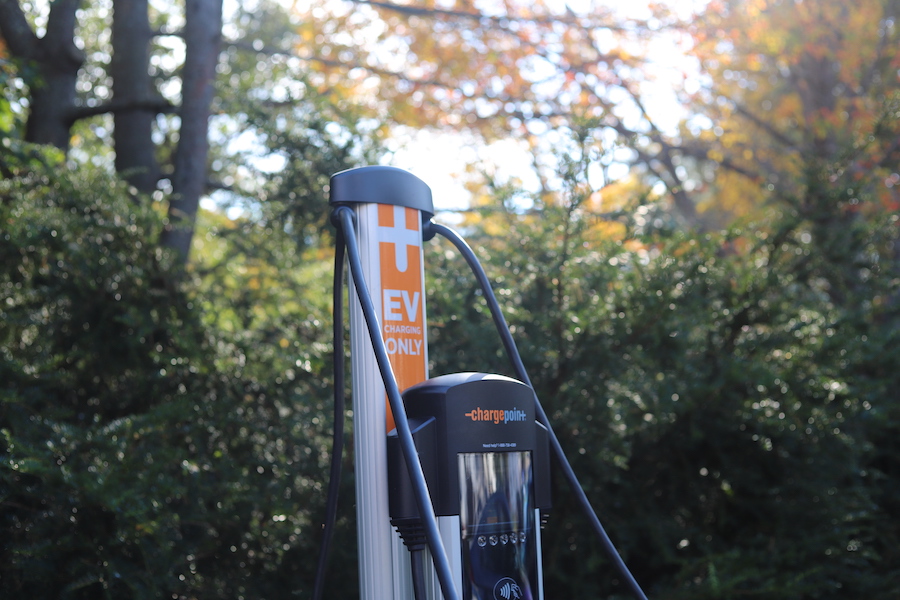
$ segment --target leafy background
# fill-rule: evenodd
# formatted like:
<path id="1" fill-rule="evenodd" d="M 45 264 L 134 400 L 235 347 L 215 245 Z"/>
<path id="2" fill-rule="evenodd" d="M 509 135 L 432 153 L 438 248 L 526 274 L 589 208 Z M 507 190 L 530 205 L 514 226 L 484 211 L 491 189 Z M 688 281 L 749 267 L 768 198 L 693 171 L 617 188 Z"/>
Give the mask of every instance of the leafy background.
<path id="1" fill-rule="evenodd" d="M 112 168 L 108 114 L 74 123 L 68 149 L 30 144 L 25 133 L 32 65 L 0 46 L 0 522 L 0 596 L 12 598 L 280 598 L 310 595 L 321 533 L 331 434 L 331 231 L 325 199 L 329 175 L 346 168 L 385 160 L 387 139 L 395 125 L 471 127 L 487 138 L 518 135 L 533 150 L 539 190 L 475 166 L 468 177 L 472 208 L 452 218 L 484 263 L 557 433 L 601 519 L 650 598 L 896 598 L 900 590 L 900 446 L 897 441 L 900 379 L 897 47 L 896 2 L 806 2 L 714 1 L 685 23 L 663 7 L 653 17 L 690 37 L 704 84 L 679 90 L 688 110 L 677 134 L 655 129 L 649 115 L 634 130 L 611 97 L 642 99 L 623 77 L 646 67 L 624 44 L 581 64 L 588 27 L 537 3 L 529 21 L 510 3 L 507 22 L 485 17 L 473 24 L 469 6 L 396 5 L 359 12 L 288 11 L 276 4 L 242 8 L 229 17 L 210 129 L 209 190 L 218 203 L 198 216 L 190 261 L 160 244 L 172 187 L 164 176 L 151 193 L 140 193 Z M 443 241 L 426 244 L 431 373 L 476 370 L 511 374 L 482 299 L 459 256 Z M 628 597 L 558 477 L 543 551 L 546 598 Z M 357 596 L 351 435 L 326 598 Z M 421 68 L 391 73 L 356 36 L 378 16 L 385 27 L 379 41 L 420 53 Z M 560 89 L 549 95 L 503 56 L 556 64 Z M 80 12 L 85 41 L 103 48 L 108 16 L 101 2 Z M 155 124 L 160 165 L 175 149 L 179 119 L 163 111 Z M 97 95 L 107 83 L 101 51 L 87 53 L 81 89 Z M 156 47 L 155 75 L 160 83 L 174 73 L 171 40 Z M 660 29 L 649 19 L 622 28 L 652 37 Z M 153 25 L 164 30 L 180 17 L 156 8 Z M 322 61 L 293 60 L 313 42 Z M 479 47 L 508 49 L 473 63 Z M 460 51 L 445 74 L 432 68 Z"/>

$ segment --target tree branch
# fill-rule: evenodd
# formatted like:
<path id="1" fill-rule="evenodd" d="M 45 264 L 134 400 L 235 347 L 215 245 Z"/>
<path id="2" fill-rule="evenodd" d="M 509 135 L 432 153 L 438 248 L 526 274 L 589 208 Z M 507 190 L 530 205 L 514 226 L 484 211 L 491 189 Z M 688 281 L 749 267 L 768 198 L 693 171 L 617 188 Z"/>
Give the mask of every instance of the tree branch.
<path id="1" fill-rule="evenodd" d="M 70 117 L 72 122 L 82 119 L 104 114 L 130 110 L 144 110 L 153 111 L 159 114 L 169 114 L 177 112 L 177 107 L 162 97 L 157 97 L 140 100 L 114 100 L 94 106 L 79 106 L 70 111 Z"/>
<path id="2" fill-rule="evenodd" d="M 714 162 L 731 171 L 753 180 L 757 180 L 762 177 L 761 171 L 753 171 L 736 163 L 728 158 L 727 156 L 720 160 L 714 160 L 709 157 L 710 145 L 698 143 L 695 139 L 694 143 L 671 145 L 672 149 L 688 157 L 700 160 L 708 160 Z"/>
<path id="3" fill-rule="evenodd" d="M 28 23 L 17 0 L 0 0 L 0 33 L 12 54 L 17 58 L 29 60 L 37 60 L 39 52 L 39 40 Z"/>
<path id="4" fill-rule="evenodd" d="M 747 108 L 739 103 L 732 101 L 735 110 L 742 116 L 749 120 L 755 125 L 761 128 L 784 146 L 786 150 L 797 150 L 797 143 L 786 135 L 776 129 L 769 123 L 758 117 Z"/>
<path id="5" fill-rule="evenodd" d="M 77 47 L 74 41 L 74 34 L 77 22 L 77 12 L 83 0 L 57 0 L 51 4 L 51 8 L 48 18 L 46 33 L 40 41 L 40 45 L 44 47 L 42 51 L 47 53 L 54 61 L 65 60 L 76 70 L 81 67 L 85 59 L 83 51 Z"/>
<path id="6" fill-rule="evenodd" d="M 309 55 L 303 55 L 266 46 L 259 48 L 254 48 L 250 43 L 234 40 L 225 40 L 223 45 L 249 52 L 259 53 L 269 56 L 275 56 L 298 59 L 298 60 L 317 63 L 325 66 L 349 70 L 358 68 L 373 74 L 392 78 L 412 84 L 453 90 L 455 87 L 433 79 L 418 79 L 412 78 L 400 72 L 392 71 L 368 65 L 356 64 L 350 64 L 340 61 Z"/>
<path id="7" fill-rule="evenodd" d="M 512 22 L 550 24 L 562 24 L 570 26 L 586 27 L 603 27 L 611 30 L 624 31 L 624 27 L 606 24 L 592 23 L 586 18 L 581 17 L 568 10 L 565 15 L 551 16 L 530 15 L 524 16 L 500 15 L 489 15 L 478 12 L 461 11 L 400 4 L 378 0 L 350 0 L 351 2 L 362 5 L 367 5 L 391 11 L 409 16 L 433 17 L 437 16 L 471 20 L 480 22 L 485 21 L 495 24 L 507 24 Z"/>
<path id="8" fill-rule="evenodd" d="M 161 28 L 150 31 L 153 37 L 169 37 L 184 38 L 185 34 L 184 29 L 172 30 L 168 30 L 165 28 Z"/>
<path id="9" fill-rule="evenodd" d="M 208 178 L 205 185 L 205 189 L 208 191 L 222 191 L 233 192 L 233 193 L 238 191 L 235 186 L 226 184 L 224 182 Z"/>

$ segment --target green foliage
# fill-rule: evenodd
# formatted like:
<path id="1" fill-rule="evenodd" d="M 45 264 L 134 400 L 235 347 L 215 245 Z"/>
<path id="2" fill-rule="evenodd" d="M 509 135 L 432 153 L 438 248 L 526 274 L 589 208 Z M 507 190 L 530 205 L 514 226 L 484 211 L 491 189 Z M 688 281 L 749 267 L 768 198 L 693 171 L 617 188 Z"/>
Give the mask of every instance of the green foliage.
<path id="1" fill-rule="evenodd" d="M 105 175 L 85 169 L 72 173 L 33 169 L 30 174 L 0 182 L 0 298 L 0 521 L 5 537 L 0 553 L 0 593 L 3 597 L 72 598 L 230 597 L 274 598 L 307 591 L 312 579 L 324 493 L 322 475 L 327 469 L 329 419 L 322 407 L 329 383 L 322 356 L 329 351 L 317 324 L 325 320 L 320 305 L 306 306 L 299 318 L 294 307 L 283 307 L 282 318 L 298 327 L 280 334 L 291 338 L 291 346 L 282 346 L 260 319 L 249 322 L 260 334 L 214 327 L 200 316 L 208 300 L 201 284 L 177 284 L 166 255 L 152 246 L 162 223 L 156 212 L 129 197 L 122 185 Z M 235 304 L 236 323 L 244 323 L 254 307 Z M 316 350 L 315 360 L 298 360 L 297 346 Z M 335 589 L 355 589 L 354 579 L 345 575 Z"/>
<path id="2" fill-rule="evenodd" d="M 9 84 L 14 72 L 13 65 L 6 60 L 1 52 L 0 54 L 0 90 L 3 90 L 0 94 L 0 136 L 5 137 L 9 135 L 15 124 L 15 114 L 12 109 L 11 97 Z"/>
<path id="3" fill-rule="evenodd" d="M 771 215 L 769 222 L 700 237 L 677 232 L 598 240 L 592 234 L 593 217 L 573 184 L 562 202 L 540 205 L 540 216 L 504 212 L 468 232 L 469 243 L 478 248 L 514 331 L 525 362 L 565 449 L 611 535 L 651 598 L 893 598 L 900 590 L 897 538 L 897 392 L 900 382 L 900 280 L 897 276 L 898 216 L 847 213 L 847 202 L 828 202 L 843 191 L 831 185 L 818 202 L 808 193 L 803 210 Z M 498 346 L 480 342 L 492 338 L 490 320 L 464 272 L 466 267 L 440 244 L 426 260 L 431 279 L 431 351 L 434 373 L 465 369 L 510 371 Z M 566 489 L 557 487 L 554 510 L 544 536 L 545 590 L 553 597 L 628 597 Z M 631 231 L 645 228 L 646 207 L 637 207 Z"/>
<path id="4" fill-rule="evenodd" d="M 803 196 L 763 223 L 699 237 L 658 226 L 651 206 L 625 207 L 619 217 L 627 221 L 619 238 L 591 212 L 579 161 L 560 161 L 567 190 L 555 198 L 535 199 L 533 212 L 519 214 L 504 187 L 496 190 L 501 210 L 466 231 L 492 278 L 528 368 L 566 450 L 614 540 L 652 598 L 894 598 L 900 588 L 900 450 L 895 433 L 900 425 L 898 218 L 892 214 L 862 214 L 831 169 L 808 172 Z M 348 167 L 359 150 L 315 120 L 274 129 L 290 168 L 270 181 L 265 201 L 245 204 L 245 216 L 233 220 L 212 212 L 201 219 L 192 271 L 178 274 L 154 243 L 161 227 L 160 215 L 106 174 L 87 168 L 68 173 L 56 158 L 25 147 L 9 161 L 13 175 L 0 182 L 0 432 L 0 596 L 37 598 L 280 597 L 310 593 L 330 448 L 330 241 L 323 234 L 325 207 L 314 216 L 314 190 L 324 188 L 328 172 Z M 482 302 L 456 253 L 440 242 L 427 245 L 432 373 L 483 370 L 511 374 Z M 627 597 L 560 480 L 543 544 L 547 597 Z M 343 502 L 328 597 L 355 597 L 357 587 L 352 508 Z M 347 464 L 342 497 L 349 498 L 353 475 Z"/>
<path id="5" fill-rule="evenodd" d="M 157 211 L 91 164 L 110 165 L 106 143 L 75 143 L 68 159 L 82 166 L 69 173 L 60 157 L 16 142 L 24 108 L 10 84 L 24 85 L 10 63 L 0 63 L 0 491 L 0 596 L 14 598 L 277 598 L 309 595 L 330 449 L 330 255 L 323 194 L 330 174 L 362 162 L 375 162 L 381 123 L 365 118 L 348 90 L 321 85 L 290 53 L 303 43 L 284 8 L 262 2 L 236 8 L 221 68 L 210 170 L 224 188 L 213 196 L 231 213 L 201 215 L 189 272 L 178 272 L 156 245 L 162 223 Z M 630 188 L 603 190 L 625 224 L 605 222 L 593 213 L 590 168 L 609 167 L 616 155 L 596 140 L 600 121 L 581 124 L 558 163 L 564 193 L 534 197 L 529 214 L 517 212 L 515 189 L 493 188 L 497 212 L 465 227 L 496 286 L 528 368 L 576 470 L 619 548 L 652 598 L 896 598 L 900 592 L 900 401 L 898 221 L 892 210 L 896 177 L 884 177 L 896 148 L 896 98 L 891 98 L 878 119 L 852 119 L 869 141 L 796 165 L 769 148 L 766 162 L 791 168 L 766 191 L 782 210 L 718 235 L 675 232 L 658 206 L 627 202 Z M 432 243 L 427 258 L 432 373 L 477 370 L 512 374 L 463 263 L 448 246 Z M 560 480 L 543 548 L 547 597 L 626 597 Z M 329 598 L 354 598 L 357 588 L 352 509 L 343 502 L 328 588 Z M 81 87 L 107 88 L 104 54 L 93 51 Z M 175 117 L 158 120 L 162 155 L 174 147 Z M 96 120 L 73 130 L 106 138 L 109 130 Z M 349 498 L 352 479 L 348 458 L 342 498 Z M 166 78 L 169 61 L 159 60 L 156 75 Z M 884 155 L 876 170 L 862 159 Z M 84 31 L 105 31 L 99 19 Z"/>

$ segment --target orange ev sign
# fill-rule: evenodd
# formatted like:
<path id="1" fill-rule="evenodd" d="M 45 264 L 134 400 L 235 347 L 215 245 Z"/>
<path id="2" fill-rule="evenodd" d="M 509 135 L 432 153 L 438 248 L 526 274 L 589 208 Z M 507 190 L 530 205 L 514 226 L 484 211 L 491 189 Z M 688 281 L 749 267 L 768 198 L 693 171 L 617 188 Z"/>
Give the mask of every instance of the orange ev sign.
<path id="1" fill-rule="evenodd" d="M 423 276 L 421 257 L 422 236 L 419 212 L 411 208 L 379 204 L 378 209 L 378 234 L 382 296 L 382 313 L 381 318 L 382 336 L 400 391 L 425 380 L 426 372 L 427 351 L 425 330 Z M 387 410 L 387 432 L 395 427 L 389 404 Z"/>

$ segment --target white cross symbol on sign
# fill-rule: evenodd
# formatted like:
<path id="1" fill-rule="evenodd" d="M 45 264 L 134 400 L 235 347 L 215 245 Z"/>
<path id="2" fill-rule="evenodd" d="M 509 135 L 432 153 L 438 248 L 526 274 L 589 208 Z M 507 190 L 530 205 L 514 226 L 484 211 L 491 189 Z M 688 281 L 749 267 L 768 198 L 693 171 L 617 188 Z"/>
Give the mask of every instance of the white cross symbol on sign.
<path id="1" fill-rule="evenodd" d="M 395 263 L 396 267 L 399 272 L 406 272 L 408 265 L 408 246 L 419 248 L 421 244 L 421 236 L 419 232 L 415 230 L 406 229 L 406 218 L 404 206 L 394 206 L 394 227 L 378 226 L 378 241 L 394 244 L 395 253 Z"/>

